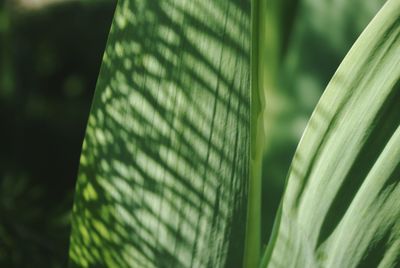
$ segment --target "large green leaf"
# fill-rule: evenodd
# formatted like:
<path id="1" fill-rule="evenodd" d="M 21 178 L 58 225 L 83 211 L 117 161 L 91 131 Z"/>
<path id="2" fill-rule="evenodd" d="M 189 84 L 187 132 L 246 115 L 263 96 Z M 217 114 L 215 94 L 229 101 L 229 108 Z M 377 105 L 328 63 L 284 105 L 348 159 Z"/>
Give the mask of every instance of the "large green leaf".
<path id="1" fill-rule="evenodd" d="M 221 0 L 215 1 L 193 0 L 119 0 L 104 57 L 84 142 L 74 205 L 70 253 L 71 267 L 233 267 L 243 262 L 249 154 L 250 52 L 250 4 L 248 0 Z"/>
<path id="2" fill-rule="evenodd" d="M 327 88 L 315 110 L 301 141 L 293 160 L 279 214 L 272 239 L 263 261 L 263 266 L 276 267 L 396 267 L 400 264 L 400 93 L 400 0 L 389 0 L 363 33 L 343 61 Z"/>

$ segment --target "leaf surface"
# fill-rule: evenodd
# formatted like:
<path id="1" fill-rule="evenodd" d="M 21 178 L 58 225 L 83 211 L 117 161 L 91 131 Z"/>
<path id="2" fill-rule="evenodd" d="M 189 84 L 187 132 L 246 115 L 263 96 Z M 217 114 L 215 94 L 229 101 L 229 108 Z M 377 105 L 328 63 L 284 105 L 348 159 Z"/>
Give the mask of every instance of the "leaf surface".
<path id="1" fill-rule="evenodd" d="M 213 1 L 195 0 L 119 0 L 117 7 L 100 73 L 84 142 L 74 205 L 70 253 L 71 267 L 233 267 L 243 262 L 248 174 L 250 93 L 250 3 L 246 0 Z"/>
<path id="2" fill-rule="evenodd" d="M 272 267 L 398 267 L 400 260 L 400 86 L 400 0 L 389 0 L 365 30 L 347 55 L 329 84 L 314 112 L 303 136 L 292 163 L 283 200 L 271 242 L 264 258 L 263 266 Z"/>

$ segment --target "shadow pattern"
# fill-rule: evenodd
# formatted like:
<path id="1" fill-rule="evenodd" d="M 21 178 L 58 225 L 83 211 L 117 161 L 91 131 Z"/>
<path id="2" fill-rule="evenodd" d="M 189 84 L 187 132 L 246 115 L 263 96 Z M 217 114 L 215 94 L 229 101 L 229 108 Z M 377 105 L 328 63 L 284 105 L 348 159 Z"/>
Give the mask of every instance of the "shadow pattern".
<path id="1" fill-rule="evenodd" d="M 120 0 L 117 5 L 96 89 L 83 146 L 72 221 L 72 231 L 70 243 L 70 267 L 236 267 L 242 264 L 246 210 L 248 171 L 250 82 L 250 0 Z"/>

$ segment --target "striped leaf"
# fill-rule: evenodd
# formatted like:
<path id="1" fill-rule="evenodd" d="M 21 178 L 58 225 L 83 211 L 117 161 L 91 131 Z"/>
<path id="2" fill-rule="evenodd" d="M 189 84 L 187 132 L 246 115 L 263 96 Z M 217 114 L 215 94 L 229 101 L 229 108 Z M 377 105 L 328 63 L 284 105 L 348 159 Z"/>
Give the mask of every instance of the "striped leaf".
<path id="1" fill-rule="evenodd" d="M 314 112 L 300 143 L 292 163 L 285 192 L 271 242 L 263 260 L 263 266 L 272 267 L 398 267 L 400 263 L 400 94 L 400 0 L 389 0 L 365 30 L 347 55 L 329 84 Z"/>

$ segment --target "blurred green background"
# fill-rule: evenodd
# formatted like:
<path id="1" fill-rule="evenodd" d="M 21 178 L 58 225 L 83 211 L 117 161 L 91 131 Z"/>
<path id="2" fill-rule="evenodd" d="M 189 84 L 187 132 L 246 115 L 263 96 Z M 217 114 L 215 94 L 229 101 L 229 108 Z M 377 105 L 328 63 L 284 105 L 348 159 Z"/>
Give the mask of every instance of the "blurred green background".
<path id="1" fill-rule="evenodd" d="M 102 56 L 116 1 L 108 0 L 0 0 L 0 230 L 0 267 L 66 267 L 68 251 L 69 219 L 82 141 Z M 281 197 L 286 176 L 294 151 L 313 108 L 340 62 L 357 37 L 384 2 L 383 0 L 354 0 L 350 1 L 330 0 L 304 0 L 300 1 L 284 1 L 279 20 L 283 31 L 278 68 L 277 89 L 269 93 L 270 98 L 267 104 L 267 112 L 270 116 L 266 131 L 266 148 L 263 168 L 263 243 L 266 244 L 273 225 L 273 219 Z"/>
<path id="2" fill-rule="evenodd" d="M 82 140 L 104 48 L 115 6 L 115 1 L 44 1 L 34 0 L 8 1 L 0 0 L 0 115 L 1 119 L 0 146 L 0 267 L 66 267 L 70 227 L 69 220 Z"/>

